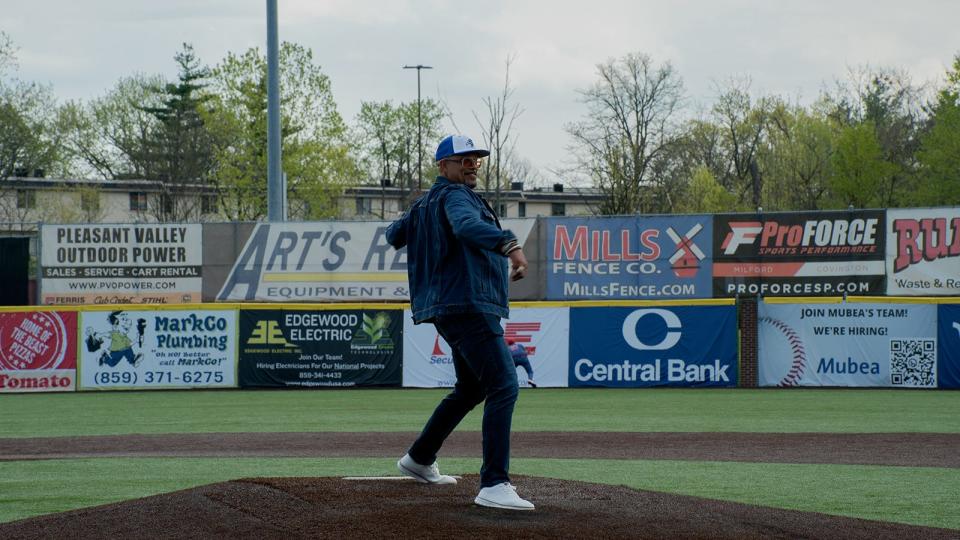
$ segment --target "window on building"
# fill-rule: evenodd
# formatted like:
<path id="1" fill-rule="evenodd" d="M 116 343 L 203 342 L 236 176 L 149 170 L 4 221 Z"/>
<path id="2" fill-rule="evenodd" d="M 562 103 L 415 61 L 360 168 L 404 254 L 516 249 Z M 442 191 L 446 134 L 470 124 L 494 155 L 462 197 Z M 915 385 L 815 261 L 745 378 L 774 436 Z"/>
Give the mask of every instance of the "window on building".
<path id="1" fill-rule="evenodd" d="M 36 208 L 36 192 L 32 190 L 17 190 L 17 209 L 32 209 Z"/>
<path id="2" fill-rule="evenodd" d="M 361 216 L 367 216 L 373 214 L 372 201 L 374 201 L 370 198 L 357 197 L 356 200 L 356 215 Z"/>
<path id="3" fill-rule="evenodd" d="M 174 202 L 173 197 L 167 194 L 160 194 L 160 202 L 162 213 L 169 216 L 174 213 Z"/>
<path id="4" fill-rule="evenodd" d="M 216 195 L 202 195 L 201 202 L 201 214 L 216 214 L 218 211 L 218 203 Z"/>
<path id="5" fill-rule="evenodd" d="M 142 212 L 147 210 L 147 194 L 144 192 L 131 192 L 130 195 L 130 206 L 129 204 L 130 211 L 137 212 Z"/>
<path id="6" fill-rule="evenodd" d="M 97 212 L 100 208 L 100 194 L 96 191 L 85 191 L 80 193 L 81 203 L 81 209 L 86 212 Z"/>
<path id="7" fill-rule="evenodd" d="M 507 217 L 507 207 L 506 203 L 500 203 L 498 206 L 498 217 L 503 217 L 503 218 Z"/>
<path id="8" fill-rule="evenodd" d="M 551 216 L 565 216 L 565 203 L 551 203 Z"/>
<path id="9" fill-rule="evenodd" d="M 518 217 L 522 217 L 520 218 L 526 217 L 526 202 L 521 200 L 518 204 Z"/>

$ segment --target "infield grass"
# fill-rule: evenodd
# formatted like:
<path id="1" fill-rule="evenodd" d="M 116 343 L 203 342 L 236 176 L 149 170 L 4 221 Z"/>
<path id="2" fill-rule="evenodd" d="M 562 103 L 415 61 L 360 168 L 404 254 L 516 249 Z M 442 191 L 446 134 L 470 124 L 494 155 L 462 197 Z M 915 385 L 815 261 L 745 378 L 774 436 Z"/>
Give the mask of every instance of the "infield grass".
<path id="1" fill-rule="evenodd" d="M 539 389 L 522 391 L 513 424 L 517 431 L 741 432 L 811 432 L 834 433 L 915 432 L 960 433 L 960 392 L 891 390 L 611 389 Z M 363 431 L 418 431 L 446 390 L 370 389 L 362 390 L 266 391 L 186 391 L 108 392 L 0 395 L 0 437 L 29 437 L 169 433 L 242 432 Z M 481 416 L 476 410 L 467 417 L 460 429 L 478 431 Z"/>
<path id="2" fill-rule="evenodd" d="M 833 433 L 906 432 L 960 433 L 960 392 L 879 390 L 698 390 L 538 389 L 522 391 L 514 422 L 516 431 L 757 432 L 810 432 Z M 170 391 L 0 395 L 0 437 L 34 437 L 166 433 L 356 431 L 418 431 L 445 390 L 377 390 L 322 391 Z M 960 529 L 960 469 L 691 461 L 514 459 L 513 473 L 626 485 L 630 487 L 838 515 Z M 395 474 L 393 459 L 194 458 L 99 458 L 0 462 L 0 522 L 129 499 L 226 480 L 255 476 L 322 476 Z M 442 459 L 445 472 L 456 474 L 476 473 L 480 465 L 477 459 Z M 469 414 L 460 429 L 479 431 L 480 410 Z"/>

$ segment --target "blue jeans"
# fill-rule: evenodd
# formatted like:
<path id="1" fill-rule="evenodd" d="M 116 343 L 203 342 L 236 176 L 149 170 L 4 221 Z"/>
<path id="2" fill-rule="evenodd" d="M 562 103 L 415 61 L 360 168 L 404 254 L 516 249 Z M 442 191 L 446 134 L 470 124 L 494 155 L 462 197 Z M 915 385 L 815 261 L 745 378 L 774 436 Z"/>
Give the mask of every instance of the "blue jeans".
<path id="1" fill-rule="evenodd" d="M 483 464 L 481 470 L 481 487 L 489 487 L 508 481 L 511 424 L 514 407 L 518 394 L 518 385 L 514 363 L 505 343 L 499 316 L 479 313 L 466 313 L 436 316 L 433 321 L 438 332 L 451 347 L 457 381 L 452 392 L 445 397 L 436 408 L 420 435 L 407 452 L 416 463 L 427 465 L 433 463 L 444 441 L 460 422 L 476 405 L 485 400 L 482 428 Z"/>

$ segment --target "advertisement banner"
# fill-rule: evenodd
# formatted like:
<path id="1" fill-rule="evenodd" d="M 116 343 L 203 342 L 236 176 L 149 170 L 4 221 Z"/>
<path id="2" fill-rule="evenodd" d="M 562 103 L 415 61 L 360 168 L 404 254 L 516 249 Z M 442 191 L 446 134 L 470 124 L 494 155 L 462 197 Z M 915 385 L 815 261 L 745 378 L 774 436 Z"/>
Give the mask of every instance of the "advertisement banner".
<path id="1" fill-rule="evenodd" d="M 403 311 L 396 309 L 366 309 L 358 310 L 241 310 L 239 371 L 240 387 L 341 387 L 364 386 L 400 386 L 402 381 Z"/>
<path id="2" fill-rule="evenodd" d="M 76 386 L 77 313 L 73 312 L 39 311 L 24 312 L 0 312 L 0 392 L 40 392 L 73 391 Z"/>
<path id="3" fill-rule="evenodd" d="M 570 308 L 570 347 L 569 382 L 571 387 L 638 387 L 661 386 L 706 387 L 736 387 L 738 377 L 737 321 L 736 306 L 683 306 L 659 308 L 633 307 Z"/>
<path id="4" fill-rule="evenodd" d="M 938 349 L 939 353 L 938 364 L 939 388 L 960 388 L 960 304 L 942 304 L 938 306 Z"/>
<path id="5" fill-rule="evenodd" d="M 151 311 L 118 310 L 81 312 L 80 325 L 82 332 L 79 374 L 80 390 L 133 389 L 212 388 L 235 387 L 236 357 L 235 339 L 236 333 L 236 310 Z"/>
<path id="6" fill-rule="evenodd" d="M 511 308 L 511 318 L 500 321 L 504 328 L 504 338 L 524 346 L 530 366 L 517 365 L 518 384 L 522 387 L 530 387 L 530 370 L 533 374 L 533 381 L 537 387 L 567 387 L 569 328 L 569 308 L 559 307 L 555 308 Z M 403 387 L 452 387 L 456 381 L 450 346 L 438 334 L 434 326 L 428 323 L 414 325 L 410 311 L 406 310 L 404 316 L 404 338 Z"/>
<path id="7" fill-rule="evenodd" d="M 110 225 L 41 225 L 41 303 L 51 305 L 142 304 L 167 304 L 201 302 L 202 226 L 198 224 L 114 224 Z"/>
<path id="8" fill-rule="evenodd" d="M 749 296 L 813 296 L 882 295 L 885 291 L 884 243 L 886 221 L 882 210 L 838 212 L 803 212 L 760 214 L 721 214 L 715 216 L 713 243 L 714 295 L 718 297 Z"/>
<path id="9" fill-rule="evenodd" d="M 387 242 L 385 232 L 391 222 L 344 222 L 329 221 L 305 223 L 259 223 L 252 232 L 217 296 L 217 301 L 262 301 L 271 302 L 409 300 L 406 266 L 406 248 L 395 250 Z M 534 223 L 532 219 L 501 220 L 502 227 L 513 230 L 521 243 L 525 242 Z"/>
<path id="10" fill-rule="evenodd" d="M 937 368 L 936 305 L 904 304 L 776 304 L 760 303 L 758 310 L 758 378 L 760 386 L 782 386 L 906 387 L 933 388 L 937 387 Z"/>
<path id="11" fill-rule="evenodd" d="M 886 265 L 887 277 L 887 296 L 905 296 L 960 295 L 960 208 L 940 208 L 936 209 L 892 209 L 887 211 L 887 228 L 888 232 Z"/>
<path id="12" fill-rule="evenodd" d="M 546 218 L 547 234 L 547 298 L 553 300 L 585 299 L 711 298 L 711 247 L 712 221 L 710 216 L 637 217 L 618 217 Z"/>

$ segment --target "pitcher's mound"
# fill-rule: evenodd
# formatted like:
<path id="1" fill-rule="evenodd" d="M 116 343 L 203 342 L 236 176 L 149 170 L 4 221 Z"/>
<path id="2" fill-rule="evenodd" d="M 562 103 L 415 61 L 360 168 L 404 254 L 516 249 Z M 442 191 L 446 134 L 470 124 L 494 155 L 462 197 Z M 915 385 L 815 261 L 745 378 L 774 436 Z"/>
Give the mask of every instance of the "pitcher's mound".
<path id="1" fill-rule="evenodd" d="M 533 513 L 481 508 L 472 503 L 478 489 L 478 477 L 468 474 L 455 486 L 434 486 L 394 480 L 347 480 L 339 478 L 259 478 L 238 480 L 103 506 L 38 517 L 0 525 L 0 537 L 5 538 L 273 538 L 288 540 L 295 538 L 589 538 L 864 538 L 956 538 L 957 531 L 854 519 L 637 490 L 624 487 L 533 477 L 514 476 L 519 494 L 537 504 Z"/>

